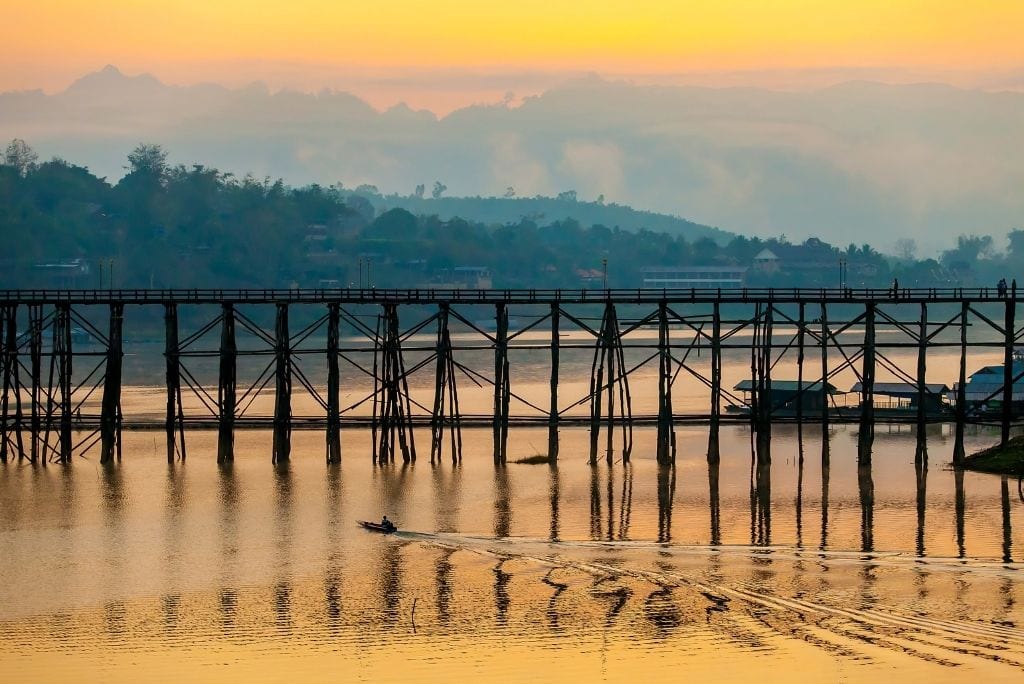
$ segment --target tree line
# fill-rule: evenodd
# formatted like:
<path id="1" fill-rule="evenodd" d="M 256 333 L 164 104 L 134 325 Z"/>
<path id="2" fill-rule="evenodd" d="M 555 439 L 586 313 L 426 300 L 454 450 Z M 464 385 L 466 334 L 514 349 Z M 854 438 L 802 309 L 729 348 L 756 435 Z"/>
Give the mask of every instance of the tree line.
<path id="1" fill-rule="evenodd" d="M 840 259 L 845 262 L 849 286 L 888 286 L 896 278 L 902 287 L 993 285 L 1000 277 L 1012 278 L 1024 265 L 1024 230 L 1010 231 L 1008 250 L 997 252 L 992 236 L 964 235 L 938 259 L 914 259 L 913 245 L 904 243 L 898 256 L 885 256 L 868 245 L 833 246 L 814 238 L 795 246 L 784 239 L 721 235 L 694 239 L 647 229 L 627 230 L 595 220 L 586 225 L 571 217 L 546 223 L 537 215 L 499 224 L 411 213 L 399 207 L 382 212 L 364 192 L 319 184 L 292 188 L 279 179 L 240 177 L 201 165 L 169 165 L 166 152 L 157 145 L 141 144 L 127 156 L 124 177 L 113 183 L 61 158 L 42 162 L 28 145 L 17 139 L 6 147 L 0 167 L 0 225 L 7 247 L 0 258 L 0 287 L 52 287 L 62 276 L 46 266 L 78 260 L 90 268 L 71 282 L 79 288 L 113 283 L 120 287 L 301 287 L 367 285 L 379 287 L 424 287 L 456 281 L 458 267 L 486 267 L 495 287 L 600 287 L 605 262 L 610 287 L 639 287 L 644 266 L 747 265 L 749 285 L 836 286 Z M 765 248 L 780 255 L 774 268 L 751 267 Z"/>

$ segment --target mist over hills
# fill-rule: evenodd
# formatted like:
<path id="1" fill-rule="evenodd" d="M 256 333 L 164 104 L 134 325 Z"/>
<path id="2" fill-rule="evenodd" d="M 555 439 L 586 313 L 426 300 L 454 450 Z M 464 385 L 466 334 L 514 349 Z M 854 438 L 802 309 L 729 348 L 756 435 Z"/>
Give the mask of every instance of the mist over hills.
<path id="1" fill-rule="evenodd" d="M 328 90 L 315 94 L 270 90 L 258 84 L 235 90 L 215 85 L 169 86 L 148 75 L 130 77 L 109 66 L 52 95 L 31 91 L 0 94 L 0 139 L 24 138 L 45 157 L 60 156 L 88 165 L 96 174 L 121 177 L 126 153 L 141 141 L 160 143 L 170 152 L 170 162 L 199 162 L 228 171 L 287 178 L 291 183 L 375 184 L 384 193 L 412 194 L 415 185 L 442 180 L 451 196 L 502 196 L 510 186 L 520 198 L 576 190 L 580 201 L 599 198 L 678 216 L 733 232 L 766 236 L 783 234 L 794 240 L 814 235 L 836 243 L 870 242 L 885 251 L 899 237 L 913 237 L 925 251 L 946 247 L 961 233 L 1002 234 L 1024 223 L 1024 94 L 964 90 L 942 85 L 884 85 L 860 81 L 808 92 L 631 85 L 590 78 L 570 82 L 516 105 L 478 105 L 457 110 L 442 118 L 400 105 L 379 112 L 352 94 Z"/>

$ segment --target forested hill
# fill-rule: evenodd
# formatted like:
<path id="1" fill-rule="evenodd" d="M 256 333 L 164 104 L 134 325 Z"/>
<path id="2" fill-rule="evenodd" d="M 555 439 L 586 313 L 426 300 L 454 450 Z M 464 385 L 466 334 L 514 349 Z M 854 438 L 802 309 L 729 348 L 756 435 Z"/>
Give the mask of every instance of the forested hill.
<path id="1" fill-rule="evenodd" d="M 140 145 L 128 156 L 125 175 L 113 184 L 82 167 L 57 158 L 43 163 L 26 143 L 16 139 L 7 146 L 0 162 L 0 288 L 87 288 L 114 285 L 118 287 L 341 287 L 361 284 L 379 287 L 601 287 L 640 287 L 647 267 L 698 266 L 710 272 L 739 268 L 748 285 L 835 286 L 839 260 L 847 266 L 849 286 L 888 285 L 894 279 L 909 287 L 985 283 L 1024 272 L 1024 230 L 1010 231 L 1008 252 L 996 252 L 992 236 L 963 236 L 938 260 L 914 260 L 912 240 L 901 258 L 886 257 L 866 244 L 836 247 L 813 237 L 797 246 L 782 238 L 766 240 L 722 233 L 686 234 L 683 220 L 597 203 L 580 203 L 571 194 L 554 199 L 443 199 L 443 186 L 434 188 L 428 201 L 421 185 L 410 198 L 382 197 L 370 187 L 353 190 L 315 185 L 292 188 L 281 181 L 233 176 L 205 166 L 169 166 L 159 145 Z"/>
<path id="2" fill-rule="evenodd" d="M 401 208 L 417 215 L 435 215 L 445 221 L 456 217 L 492 225 L 514 224 L 526 220 L 541 224 L 572 219 L 584 226 L 601 225 L 631 231 L 647 230 L 682 237 L 689 241 L 707 237 L 724 246 L 736 235 L 717 228 L 700 224 L 675 216 L 640 210 L 620 204 L 577 200 L 571 191 L 556 197 L 459 197 L 391 196 L 383 197 L 371 194 L 367 196 L 378 211 L 385 211 L 392 208 Z"/>

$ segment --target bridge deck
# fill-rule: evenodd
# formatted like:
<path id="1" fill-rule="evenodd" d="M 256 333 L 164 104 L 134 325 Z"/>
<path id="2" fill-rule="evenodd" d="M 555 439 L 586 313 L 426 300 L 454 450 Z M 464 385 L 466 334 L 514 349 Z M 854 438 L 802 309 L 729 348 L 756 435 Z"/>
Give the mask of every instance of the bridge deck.
<path id="1" fill-rule="evenodd" d="M 993 287 L 959 288 L 901 288 L 895 292 L 890 288 L 771 288 L 585 289 L 485 289 L 386 288 L 284 289 L 80 289 L 0 290 L 0 303 L 19 304 L 105 304 L 110 303 L 143 304 L 177 303 L 188 304 L 260 303 L 425 304 L 450 303 L 483 304 L 516 304 L 657 303 L 661 301 L 707 303 L 867 303 L 974 302 L 1023 301 L 1024 295 L 1013 291 L 1002 295 Z"/>

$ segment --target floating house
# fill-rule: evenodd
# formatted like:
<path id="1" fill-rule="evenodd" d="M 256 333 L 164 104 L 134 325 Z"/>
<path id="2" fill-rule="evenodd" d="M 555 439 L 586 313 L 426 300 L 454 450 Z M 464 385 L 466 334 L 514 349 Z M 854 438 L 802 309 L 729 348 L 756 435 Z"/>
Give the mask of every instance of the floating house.
<path id="1" fill-rule="evenodd" d="M 879 382 L 874 384 L 873 395 L 874 399 L 873 404 L 875 408 L 884 409 L 896 409 L 917 410 L 919 399 L 918 386 L 914 383 Z M 925 411 L 929 413 L 938 413 L 946 411 L 949 407 L 948 400 L 949 386 L 939 383 L 926 383 L 925 388 L 924 403 Z M 861 394 L 863 390 L 862 383 L 858 382 L 851 388 L 850 393 Z"/>
<path id="2" fill-rule="evenodd" d="M 822 411 L 823 405 L 823 399 L 820 381 L 802 381 L 772 380 L 769 399 L 773 412 L 795 412 L 799 406 L 806 412 Z M 749 406 L 752 404 L 752 395 L 754 391 L 754 380 L 747 379 L 736 384 L 733 389 L 742 392 L 745 403 Z M 826 395 L 830 396 L 844 394 L 831 384 L 826 382 Z"/>
<path id="3" fill-rule="evenodd" d="M 1004 374 L 1004 364 L 983 367 L 970 375 L 965 390 L 966 408 L 984 411 L 989 410 L 994 411 L 1002 409 Z M 1024 413 L 1024 359 L 1016 351 L 1012 369 L 1013 384 L 1012 395 L 1013 410 L 1018 413 Z M 956 383 L 949 393 L 951 403 L 955 403 L 958 389 Z"/>

